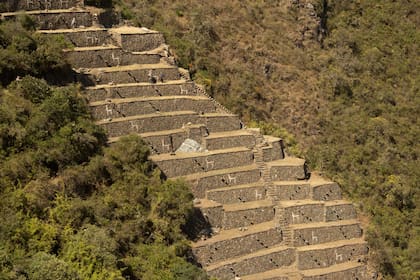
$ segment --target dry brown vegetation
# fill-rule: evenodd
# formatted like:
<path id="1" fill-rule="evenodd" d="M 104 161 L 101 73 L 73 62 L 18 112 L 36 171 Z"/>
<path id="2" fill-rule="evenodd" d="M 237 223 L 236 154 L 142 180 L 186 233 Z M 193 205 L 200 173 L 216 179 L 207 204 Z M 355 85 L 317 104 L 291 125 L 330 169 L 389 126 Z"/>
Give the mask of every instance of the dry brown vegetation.
<path id="1" fill-rule="evenodd" d="M 209 1 L 204 4 L 199 1 L 124 1 L 122 11 L 125 16 L 134 20 L 136 24 L 157 29 L 165 33 L 168 43 L 173 47 L 173 51 L 182 66 L 189 69 L 196 80 L 206 85 L 209 92 L 221 102 L 248 122 L 252 120 L 267 120 L 288 128 L 293 133 L 304 136 L 317 134 L 317 126 L 311 119 L 323 102 L 322 97 L 319 95 L 317 65 L 316 59 L 308 54 L 308 49 L 317 51 L 320 47 L 318 27 L 319 19 L 314 16 L 314 8 L 304 3 L 297 5 L 290 4 L 290 1 Z M 301 137 L 302 143 L 306 141 L 306 137 Z"/>

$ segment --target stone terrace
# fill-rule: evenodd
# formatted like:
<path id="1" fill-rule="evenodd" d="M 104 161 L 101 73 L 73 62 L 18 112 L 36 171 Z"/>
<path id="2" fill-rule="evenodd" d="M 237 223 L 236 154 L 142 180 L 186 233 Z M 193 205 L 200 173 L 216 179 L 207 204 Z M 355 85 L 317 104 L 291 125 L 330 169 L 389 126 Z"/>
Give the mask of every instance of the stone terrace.
<path id="1" fill-rule="evenodd" d="M 77 0 L 48 1 L 8 0 L 1 3 L 2 18 L 11 19 L 17 15 L 19 10 L 26 10 L 38 24 L 39 32 L 47 36 L 58 35 L 65 36 L 75 47 L 65 51 L 68 61 L 73 64 L 77 79 L 85 86 L 88 99 L 97 122 L 107 131 L 111 142 L 118 141 L 119 137 L 133 133 L 139 134 L 149 143 L 153 154 L 151 158 L 168 178 L 183 178 L 190 183 L 195 197 L 195 205 L 201 214 L 201 222 L 205 227 L 201 228 L 201 238 L 191 244 L 198 263 L 212 276 L 222 279 L 312 279 L 367 279 L 365 259 L 367 254 L 367 246 L 353 205 L 342 199 L 340 188 L 337 184 L 308 173 L 304 160 L 285 155 L 281 139 L 261 135 L 258 129 L 246 129 L 239 119 L 207 95 L 201 87 L 190 81 L 184 70 L 178 69 L 169 53 L 161 33 L 147 29 L 125 26 L 117 26 L 107 29 L 102 26 L 98 15 L 91 13 Z M 189 152 L 186 146 L 194 150 Z"/>

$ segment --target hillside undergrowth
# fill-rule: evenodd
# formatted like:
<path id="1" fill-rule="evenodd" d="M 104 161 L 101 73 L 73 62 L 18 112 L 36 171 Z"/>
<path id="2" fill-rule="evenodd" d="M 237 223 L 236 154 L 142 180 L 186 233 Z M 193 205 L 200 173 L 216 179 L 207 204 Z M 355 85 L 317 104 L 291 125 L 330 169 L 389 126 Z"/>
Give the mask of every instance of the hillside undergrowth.
<path id="1" fill-rule="evenodd" d="M 49 85 L 44 79 L 65 64 L 61 53 L 62 41 L 42 38 L 20 22 L 0 23 L 0 57 L 5 58 L 0 64 L 1 81 L 5 87 L 0 87 L 0 220 L 0 279 L 62 280 L 95 279 L 207 279 L 206 273 L 186 260 L 190 257 L 188 242 L 181 228 L 186 222 L 193 209 L 192 194 L 187 184 L 182 181 L 163 181 L 158 170 L 147 159 L 149 152 L 147 144 L 137 136 L 129 136 L 108 147 L 105 132 L 93 122 L 87 104 L 78 85 L 71 84 L 61 87 Z"/>

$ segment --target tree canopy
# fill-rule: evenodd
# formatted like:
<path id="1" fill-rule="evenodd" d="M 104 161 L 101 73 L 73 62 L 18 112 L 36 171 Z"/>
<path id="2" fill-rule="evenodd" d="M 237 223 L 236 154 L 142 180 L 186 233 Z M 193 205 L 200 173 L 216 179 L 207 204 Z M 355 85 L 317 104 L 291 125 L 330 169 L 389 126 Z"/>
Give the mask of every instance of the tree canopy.
<path id="1" fill-rule="evenodd" d="M 94 124 L 80 88 L 72 84 L 60 87 L 50 85 L 43 78 L 63 64 L 60 41 L 51 38 L 52 45 L 47 46 L 42 38 L 18 22 L 8 22 L 0 25 L 1 37 L 0 57 L 7 57 L 8 61 L 2 60 L 0 70 L 9 74 L 1 76 L 4 86 L 0 90 L 0 219 L 0 279 L 207 279 L 206 273 L 186 260 L 190 257 L 188 242 L 181 229 L 193 208 L 191 191 L 184 181 L 162 181 L 159 170 L 147 159 L 149 153 L 148 146 L 137 136 L 129 136 L 109 147 L 104 131 Z M 45 51 L 52 54 L 37 57 L 39 53 Z"/>

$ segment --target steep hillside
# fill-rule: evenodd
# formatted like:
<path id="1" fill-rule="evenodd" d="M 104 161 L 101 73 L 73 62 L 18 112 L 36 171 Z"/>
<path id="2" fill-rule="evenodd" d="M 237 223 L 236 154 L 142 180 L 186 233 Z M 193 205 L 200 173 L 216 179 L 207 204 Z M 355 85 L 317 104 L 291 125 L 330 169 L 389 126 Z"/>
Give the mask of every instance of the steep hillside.
<path id="1" fill-rule="evenodd" d="M 419 82 L 418 53 L 420 4 L 416 1 L 393 1 L 389 0 L 341 2 L 326 1 L 220 1 L 128 1 L 118 3 L 123 15 L 143 26 L 151 27 L 164 32 L 180 64 L 190 70 L 198 81 L 205 84 L 212 95 L 229 108 L 241 115 L 244 120 L 256 119 L 267 123 L 263 127 L 285 134 L 279 127 L 287 128 L 301 144 L 301 150 L 315 167 L 340 182 L 347 194 L 357 201 L 371 224 L 368 234 L 373 253 L 372 258 L 386 279 L 414 279 L 419 276 L 420 264 L 418 249 L 420 245 L 419 228 L 418 158 L 419 146 Z"/>
<path id="2" fill-rule="evenodd" d="M 180 64 L 190 70 L 196 80 L 206 85 L 209 92 L 225 105 L 239 115 L 246 121 L 255 120 L 270 120 L 287 127 L 292 131 L 306 136 L 315 134 L 317 125 L 310 120 L 310 113 L 317 112 L 322 102 L 317 87 L 318 74 L 312 65 L 317 65 L 312 56 L 307 54 L 307 49 L 319 49 L 318 39 L 323 38 L 318 26 L 319 19 L 315 15 L 315 8 L 311 3 L 291 4 L 287 1 L 212 1 L 204 4 L 197 1 L 170 1 L 142 1 L 121 1 L 123 15 L 146 27 L 152 27 L 164 33 Z"/>

